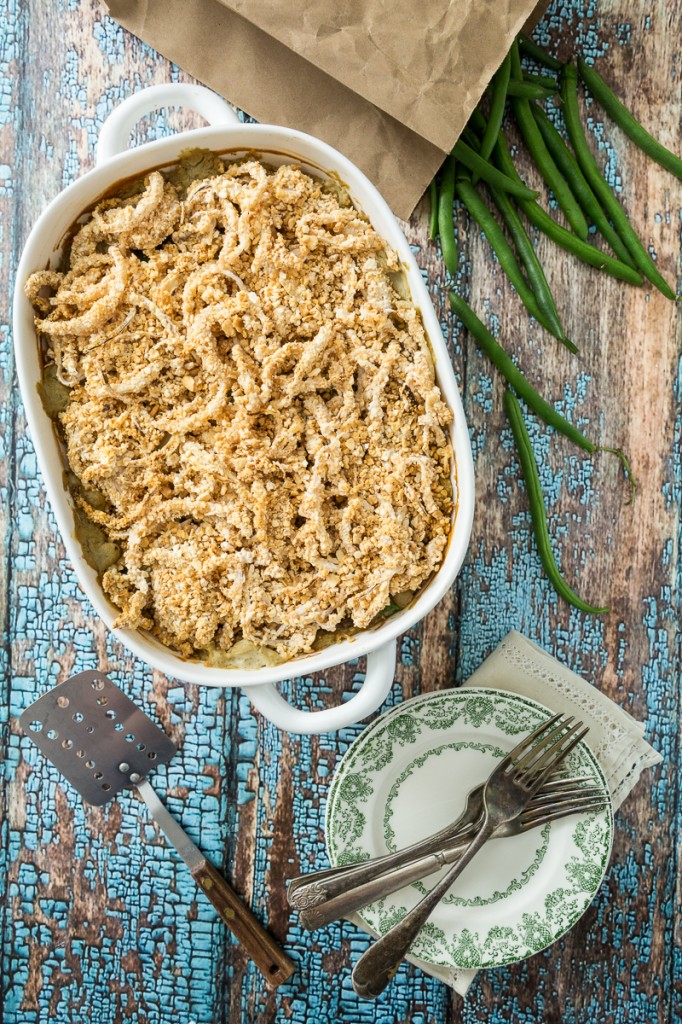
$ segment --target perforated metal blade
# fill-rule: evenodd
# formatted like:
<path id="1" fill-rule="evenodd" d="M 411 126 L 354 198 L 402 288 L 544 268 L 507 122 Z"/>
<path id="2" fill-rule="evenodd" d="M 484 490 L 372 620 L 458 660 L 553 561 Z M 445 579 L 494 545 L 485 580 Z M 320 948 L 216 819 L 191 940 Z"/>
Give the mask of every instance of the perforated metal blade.
<path id="1" fill-rule="evenodd" d="M 135 785 L 157 765 L 170 761 L 177 749 L 165 733 L 102 672 L 86 671 L 72 677 L 48 691 L 24 711 L 19 720 L 21 727 L 78 792 L 87 803 L 97 806 L 105 805 L 123 789 Z"/>

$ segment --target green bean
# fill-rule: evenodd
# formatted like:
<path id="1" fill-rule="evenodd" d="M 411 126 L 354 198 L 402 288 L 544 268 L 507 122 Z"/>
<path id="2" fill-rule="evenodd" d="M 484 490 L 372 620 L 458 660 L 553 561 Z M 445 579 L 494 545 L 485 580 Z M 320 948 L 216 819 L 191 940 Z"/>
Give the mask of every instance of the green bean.
<path id="1" fill-rule="evenodd" d="M 493 150 L 497 135 L 501 128 L 503 119 L 511 68 L 511 58 L 509 52 L 493 78 L 493 89 L 488 120 L 480 145 L 479 154 L 482 159 L 488 160 Z M 475 185 L 478 175 L 474 175 L 473 182 Z"/>
<path id="2" fill-rule="evenodd" d="M 658 270 L 654 262 L 632 227 L 623 209 L 599 169 L 589 147 L 580 118 L 577 93 L 577 73 L 574 65 L 565 65 L 562 76 L 561 93 L 564 105 L 564 112 L 568 134 L 578 161 L 587 179 L 617 231 L 630 252 L 638 269 L 669 299 L 675 300 L 675 294 Z"/>
<path id="3" fill-rule="evenodd" d="M 511 390 L 506 390 L 504 396 L 504 406 L 516 445 L 522 472 L 526 485 L 534 533 L 542 565 L 557 594 L 574 607 L 589 614 L 603 614 L 608 612 L 609 608 L 592 606 L 579 597 L 570 587 L 564 579 L 558 567 L 552 550 L 538 468 L 519 402 Z"/>
<path id="4" fill-rule="evenodd" d="M 429 239 L 434 242 L 438 236 L 438 189 L 435 175 L 429 185 L 429 199 L 430 205 L 429 228 Z"/>
<path id="5" fill-rule="evenodd" d="M 566 343 L 566 338 L 553 297 L 533 244 L 524 227 L 515 207 L 507 194 L 489 185 L 487 186 L 507 228 L 521 260 L 525 267 L 529 283 L 540 308 L 545 315 L 556 336 Z M 479 121 L 478 126 L 486 129 L 483 123 Z M 576 350 L 569 341 L 570 350 Z"/>
<path id="6" fill-rule="evenodd" d="M 639 286 L 644 282 L 642 276 L 630 266 L 609 256 L 590 244 L 583 242 L 572 233 L 552 219 L 537 202 L 520 200 L 519 204 L 529 221 L 558 245 L 576 256 L 582 261 L 596 268 L 604 271 L 615 278 Z M 495 150 L 495 158 L 500 169 L 509 176 L 521 181 L 512 159 L 503 133 L 500 132 Z"/>
<path id="7" fill-rule="evenodd" d="M 447 269 L 452 277 L 456 276 L 458 266 L 458 254 L 453 222 L 456 164 L 454 157 L 450 155 L 445 162 L 438 195 L 438 228 L 443 258 Z"/>
<path id="8" fill-rule="evenodd" d="M 480 140 L 471 127 L 467 124 L 462 131 L 460 139 L 476 152 L 478 152 L 480 145 Z"/>
<path id="9" fill-rule="evenodd" d="M 523 81 L 528 83 L 537 85 L 542 87 L 546 90 L 552 92 L 558 92 L 558 83 L 556 79 L 550 76 L 546 76 L 534 74 L 524 71 L 523 74 Z"/>
<path id="10" fill-rule="evenodd" d="M 584 262 L 607 273 L 615 278 L 640 287 L 644 279 L 636 270 L 587 243 L 583 242 L 572 233 L 552 219 L 536 201 L 519 200 L 519 205 L 531 223 L 557 244 Z M 523 183 L 511 157 L 504 134 L 500 131 L 494 152 L 495 161 L 500 170 L 519 183 Z M 474 108 L 469 122 L 480 134 L 485 130 L 486 119 L 479 108 Z"/>
<path id="11" fill-rule="evenodd" d="M 458 162 L 478 174 L 480 178 L 493 185 L 522 199 L 533 199 L 539 194 L 529 189 L 523 184 L 509 178 L 490 163 L 482 158 L 473 148 L 460 139 L 454 146 L 453 153 Z"/>
<path id="12" fill-rule="evenodd" d="M 604 81 L 597 71 L 579 57 L 578 66 L 580 76 L 593 94 L 606 111 L 631 140 L 649 156 L 677 177 L 682 180 L 682 158 L 669 150 L 648 133 L 627 109 Z"/>
<path id="13" fill-rule="evenodd" d="M 385 617 L 389 617 L 402 609 L 396 604 L 391 601 L 388 605 L 383 608 L 379 614 Z"/>
<path id="14" fill-rule="evenodd" d="M 531 109 L 546 144 L 556 164 L 569 182 L 573 192 L 585 213 L 594 223 L 619 259 L 634 267 L 629 251 L 607 218 L 573 154 L 556 128 L 552 123 L 544 110 L 536 104 L 532 104 Z"/>
<path id="15" fill-rule="evenodd" d="M 560 61 L 550 55 L 541 47 L 524 34 L 522 32 L 518 37 L 518 45 L 524 54 L 541 64 L 555 71 L 560 71 L 562 66 Z"/>
<path id="16" fill-rule="evenodd" d="M 467 126 L 469 127 L 481 137 L 484 135 L 487 125 L 487 121 L 480 108 L 481 107 L 475 107 L 471 114 Z"/>
<path id="17" fill-rule="evenodd" d="M 550 288 L 532 242 L 526 231 L 514 205 L 508 196 L 500 191 L 490 187 L 491 196 L 501 215 L 526 271 L 527 277 L 538 303 L 548 322 L 552 325 L 554 334 L 566 344 L 567 341 Z"/>
<path id="18" fill-rule="evenodd" d="M 451 308 L 461 321 L 503 377 L 546 424 L 554 428 L 582 449 L 591 454 L 601 451 L 609 452 L 617 456 L 631 485 L 631 501 L 636 489 L 636 483 L 628 459 L 619 448 L 604 446 L 598 446 L 567 420 L 549 403 L 538 393 L 470 307 L 455 292 L 450 292 L 449 297 Z"/>
<path id="19" fill-rule="evenodd" d="M 528 100 L 545 100 L 551 95 L 550 91 L 543 87 L 526 81 L 511 80 L 506 93 L 511 97 L 516 98 L 522 98 Z"/>
<path id="20" fill-rule="evenodd" d="M 639 287 L 643 284 L 643 278 L 637 270 L 617 259 L 610 256 L 594 246 L 580 239 L 553 219 L 539 204 L 535 203 L 522 203 L 522 208 L 528 219 L 534 226 L 558 245 L 578 258 L 583 262 L 605 272 L 617 279 Z"/>
<path id="21" fill-rule="evenodd" d="M 573 194 L 549 153 L 533 117 L 528 99 L 516 98 L 513 102 L 516 119 L 529 151 L 542 177 L 551 190 L 574 232 L 581 240 L 587 241 L 588 227 L 583 214 Z M 517 45 L 513 43 L 511 52 L 512 58 L 512 76 L 518 80 L 521 76 L 520 58 Z"/>
<path id="22" fill-rule="evenodd" d="M 594 453 L 598 447 L 576 427 L 558 413 L 556 409 L 538 393 L 470 307 L 455 292 L 450 292 L 449 296 L 451 308 L 507 382 L 548 425 L 552 427 L 589 453 Z"/>
<path id="23" fill-rule="evenodd" d="M 456 185 L 457 194 L 472 217 L 479 225 L 496 255 L 503 270 L 510 279 L 523 303 L 534 318 L 547 330 L 573 351 L 576 351 L 574 344 L 558 334 L 541 309 L 532 290 L 526 280 L 519 266 L 514 253 L 497 221 L 470 181 L 458 177 Z"/>

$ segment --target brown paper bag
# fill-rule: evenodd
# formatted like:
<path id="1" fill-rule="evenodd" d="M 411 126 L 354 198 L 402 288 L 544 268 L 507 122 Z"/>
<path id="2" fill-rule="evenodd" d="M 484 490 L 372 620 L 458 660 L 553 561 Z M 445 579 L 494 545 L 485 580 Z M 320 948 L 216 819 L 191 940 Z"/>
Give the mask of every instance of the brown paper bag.
<path id="1" fill-rule="evenodd" d="M 321 70 L 378 107 L 443 151 L 448 153 L 489 80 L 535 3 L 527 0 L 510 0 L 505 4 L 474 0 L 451 3 L 446 0 L 321 0 L 219 0 L 226 7 L 239 14 Z"/>
<path id="2" fill-rule="evenodd" d="M 536 6 L 536 0 L 508 0 L 503 4 L 482 0 L 343 0 L 260 0 L 112 0 L 105 0 L 112 16 L 152 46 L 258 120 L 304 130 L 337 147 L 369 176 L 399 217 L 407 219 L 457 137 L 517 33 Z"/>

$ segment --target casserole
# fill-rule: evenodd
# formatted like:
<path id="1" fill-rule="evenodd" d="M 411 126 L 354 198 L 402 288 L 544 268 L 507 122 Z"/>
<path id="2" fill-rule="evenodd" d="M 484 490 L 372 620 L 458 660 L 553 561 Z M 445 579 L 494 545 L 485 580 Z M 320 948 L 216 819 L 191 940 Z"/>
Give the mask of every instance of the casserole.
<path id="1" fill-rule="evenodd" d="M 115 629 L 114 634 L 129 650 L 153 668 L 185 681 L 210 685 L 246 687 L 255 706 L 280 727 L 295 732 L 323 732 L 359 721 L 381 704 L 393 682 L 397 636 L 423 617 L 446 593 L 458 573 L 467 548 L 473 513 L 473 469 L 468 435 L 456 383 L 440 328 L 419 270 L 397 222 L 378 192 L 358 169 L 334 149 L 305 134 L 274 126 L 242 124 L 227 103 L 201 86 L 172 84 L 147 88 L 121 104 L 104 123 L 97 151 L 97 167 L 63 191 L 45 210 L 29 236 L 18 269 L 14 308 L 14 335 L 18 373 L 29 425 L 46 488 L 65 545 L 82 588 L 110 630 L 119 612 L 103 593 L 95 571 L 85 560 L 74 532 L 72 500 L 63 480 L 63 462 L 51 420 L 43 408 L 37 389 L 42 374 L 32 306 L 23 293 L 23 283 L 34 269 L 58 265 L 64 240 L 73 223 L 104 193 L 121 181 L 173 163 L 187 148 L 202 148 L 239 155 L 254 153 L 271 165 L 293 162 L 315 176 L 336 175 L 345 183 L 357 206 L 367 214 L 374 228 L 399 253 L 414 304 L 419 307 L 435 359 L 437 382 L 453 414 L 451 433 L 456 501 L 452 530 L 446 555 L 438 571 L 410 605 L 377 628 L 364 631 L 319 651 L 273 666 L 248 671 L 215 667 L 183 659 L 150 635 L 135 630 Z M 359 693 L 339 707 L 313 713 L 291 708 L 272 684 L 303 674 L 307 675 L 367 654 L 367 674 Z M 191 107 L 207 119 L 211 126 L 151 142 L 131 151 L 126 149 L 129 132 L 140 117 L 157 108 L 175 104 Z"/>

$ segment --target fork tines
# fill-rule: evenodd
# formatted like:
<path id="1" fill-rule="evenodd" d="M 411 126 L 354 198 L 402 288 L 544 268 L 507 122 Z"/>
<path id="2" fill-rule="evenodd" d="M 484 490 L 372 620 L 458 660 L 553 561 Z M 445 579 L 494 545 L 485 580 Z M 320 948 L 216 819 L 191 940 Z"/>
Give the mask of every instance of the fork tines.
<path id="1" fill-rule="evenodd" d="M 574 716 L 558 714 L 548 719 L 522 740 L 508 755 L 509 766 L 507 770 L 523 777 L 524 784 L 533 789 L 539 788 L 549 773 L 554 770 L 586 735 L 589 730 L 582 721 L 575 722 Z"/>

